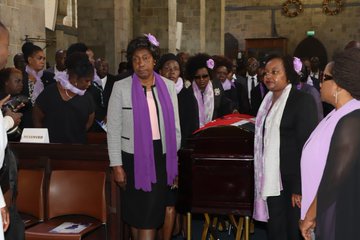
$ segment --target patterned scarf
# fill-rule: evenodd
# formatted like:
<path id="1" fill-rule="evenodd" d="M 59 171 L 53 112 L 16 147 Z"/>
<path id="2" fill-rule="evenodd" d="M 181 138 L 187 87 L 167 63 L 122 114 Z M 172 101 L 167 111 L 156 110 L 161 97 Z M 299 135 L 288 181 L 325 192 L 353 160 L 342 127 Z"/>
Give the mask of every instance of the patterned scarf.
<path id="1" fill-rule="evenodd" d="M 32 103 L 36 103 L 35 102 L 36 99 L 43 90 L 44 88 L 43 81 L 42 83 L 41 77 L 43 76 L 43 72 L 44 70 L 37 72 L 33 69 L 27 65 L 26 66 L 25 71 L 36 79 L 35 83 L 34 83 L 29 80 L 29 94 L 31 98 Z"/>
<path id="2" fill-rule="evenodd" d="M 133 74 L 132 79 L 132 85 L 131 92 L 133 108 L 134 128 L 134 162 L 135 188 L 141 190 L 149 192 L 152 189 L 151 184 L 156 182 L 157 177 L 156 176 L 153 145 L 149 111 L 145 94 L 140 80 L 136 74 Z M 155 83 L 162 112 L 165 129 L 165 135 L 162 140 L 166 142 L 166 160 L 167 182 L 168 185 L 172 185 L 177 175 L 178 168 L 177 163 L 177 150 L 175 120 L 173 104 L 167 88 L 162 78 L 158 74 L 154 72 L 155 79 Z"/>
<path id="3" fill-rule="evenodd" d="M 265 97 L 260 107 L 256 117 L 255 128 L 254 157 L 255 183 L 254 209 L 253 218 L 259 221 L 267 222 L 268 218 L 269 218 L 266 200 L 268 196 L 279 196 L 282 189 L 280 166 L 280 124 L 285 107 L 291 88 L 291 84 L 288 84 L 284 89 L 281 95 L 273 105 L 272 103 L 273 97 L 273 93 L 269 92 Z M 265 133 L 264 130 L 264 123 L 265 125 Z"/>
<path id="4" fill-rule="evenodd" d="M 213 86 L 211 81 L 209 81 L 207 86 L 206 87 L 204 92 L 202 93 L 198 87 L 196 83 L 192 84 L 193 91 L 198 104 L 199 116 L 199 127 L 201 127 L 212 120 L 214 108 L 214 93 Z"/>

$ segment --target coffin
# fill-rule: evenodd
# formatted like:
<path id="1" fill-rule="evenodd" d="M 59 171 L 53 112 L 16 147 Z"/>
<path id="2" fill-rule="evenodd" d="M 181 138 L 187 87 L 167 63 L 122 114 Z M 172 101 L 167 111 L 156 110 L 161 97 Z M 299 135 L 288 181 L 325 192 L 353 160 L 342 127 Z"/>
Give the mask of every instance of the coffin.
<path id="1" fill-rule="evenodd" d="M 179 187 L 178 210 L 182 212 L 200 213 L 231 214 L 243 216 L 251 216 L 253 207 L 254 183 L 253 149 L 254 147 L 254 125 L 251 116 L 236 114 L 232 114 L 209 124 L 195 133 L 191 138 L 189 138 L 185 147 L 179 151 Z"/>

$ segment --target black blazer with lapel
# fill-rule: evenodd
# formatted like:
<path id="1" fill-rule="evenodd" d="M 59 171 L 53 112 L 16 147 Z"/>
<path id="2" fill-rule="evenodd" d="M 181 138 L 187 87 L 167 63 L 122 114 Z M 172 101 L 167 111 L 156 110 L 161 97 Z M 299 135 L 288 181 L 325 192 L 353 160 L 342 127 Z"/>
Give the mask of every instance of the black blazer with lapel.
<path id="1" fill-rule="evenodd" d="M 114 83 L 118 80 L 115 75 L 108 74 L 107 77 L 107 81 L 105 85 L 105 87 L 103 91 L 104 100 L 106 108 L 107 108 L 108 104 L 111 94 Z"/>
<path id="2" fill-rule="evenodd" d="M 259 108 L 261 104 L 263 99 L 268 91 L 267 87 L 261 82 L 259 82 L 259 83 L 253 90 L 252 88 L 251 95 L 251 106 L 250 113 L 252 116 L 256 116 Z M 264 91 L 264 96 L 262 96 L 261 90 L 261 86 L 263 87 Z"/>
<path id="3" fill-rule="evenodd" d="M 281 178 L 285 186 L 289 186 L 292 193 L 301 194 L 301 186 L 300 163 L 302 149 L 309 136 L 318 124 L 318 117 L 316 104 L 312 96 L 293 87 L 290 91 L 280 124 L 280 166 Z"/>
<path id="4" fill-rule="evenodd" d="M 181 132 L 181 147 L 185 147 L 187 139 L 191 136 L 194 131 L 198 129 L 199 125 L 198 110 L 197 101 L 192 91 L 192 87 L 193 86 L 184 84 L 184 86 L 178 94 L 177 93 L 180 124 Z"/>
<path id="5" fill-rule="evenodd" d="M 250 114 L 251 114 L 251 106 L 248 97 L 248 89 L 247 78 L 240 76 L 239 76 L 237 80 L 235 82 L 235 89 L 236 87 L 239 103 L 239 113 Z"/>

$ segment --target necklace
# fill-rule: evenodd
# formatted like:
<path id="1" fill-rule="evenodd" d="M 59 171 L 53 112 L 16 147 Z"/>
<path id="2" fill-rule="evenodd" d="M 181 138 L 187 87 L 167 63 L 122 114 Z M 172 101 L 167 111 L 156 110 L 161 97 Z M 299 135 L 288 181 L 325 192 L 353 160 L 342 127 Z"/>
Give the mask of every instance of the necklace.
<path id="1" fill-rule="evenodd" d="M 64 88 L 64 91 L 66 95 L 69 99 L 73 98 L 73 96 L 70 96 L 68 93 L 67 89 Z"/>

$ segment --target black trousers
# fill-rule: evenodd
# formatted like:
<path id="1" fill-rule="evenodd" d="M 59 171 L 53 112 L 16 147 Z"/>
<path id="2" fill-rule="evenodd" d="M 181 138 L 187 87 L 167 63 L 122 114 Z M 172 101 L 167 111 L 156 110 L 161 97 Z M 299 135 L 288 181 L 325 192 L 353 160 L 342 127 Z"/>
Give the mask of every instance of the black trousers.
<path id="1" fill-rule="evenodd" d="M 280 196 L 272 197 L 268 197 L 267 201 L 269 213 L 269 218 L 267 226 L 268 234 L 268 240 L 298 240 L 302 239 L 298 224 L 300 217 L 300 209 L 296 206 L 292 207 L 291 203 L 291 199 L 292 193 L 284 189 Z"/>

